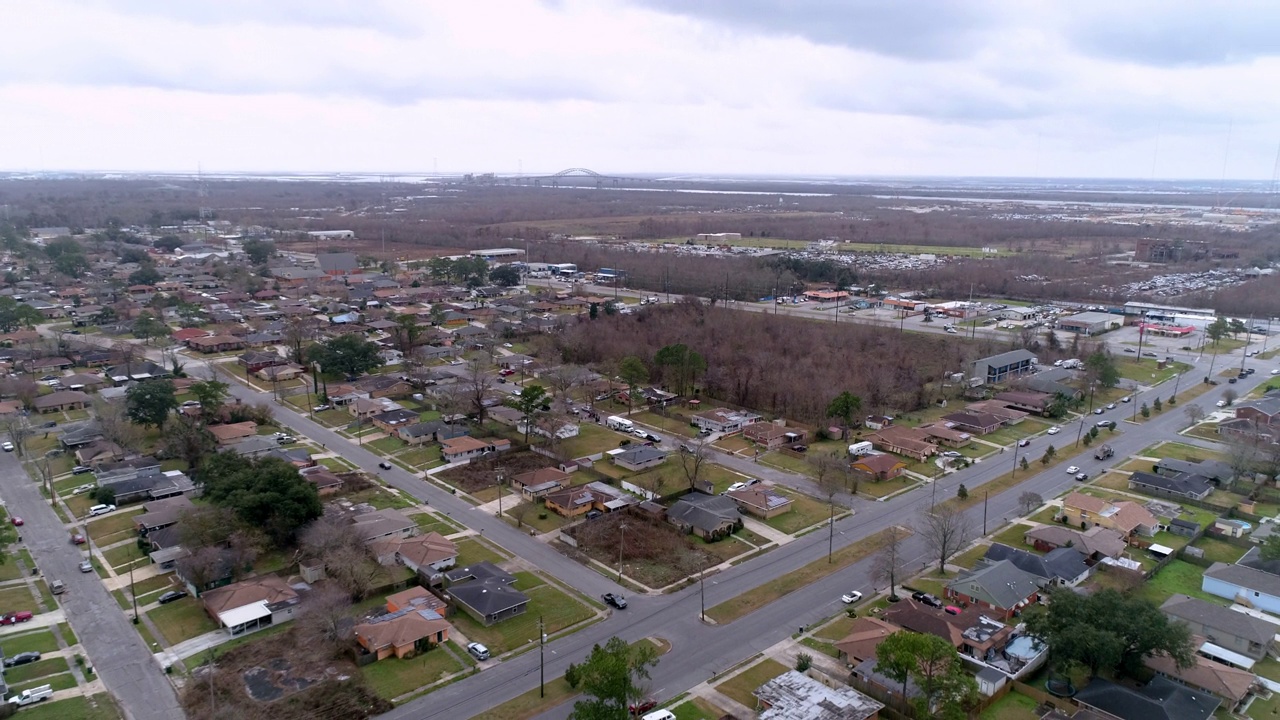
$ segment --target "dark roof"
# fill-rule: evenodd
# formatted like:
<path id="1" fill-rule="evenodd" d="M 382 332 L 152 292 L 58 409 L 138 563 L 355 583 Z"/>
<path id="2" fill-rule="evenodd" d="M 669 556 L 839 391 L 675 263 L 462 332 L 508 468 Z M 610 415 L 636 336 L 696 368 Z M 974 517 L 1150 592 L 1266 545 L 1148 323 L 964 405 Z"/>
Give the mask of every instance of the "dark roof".
<path id="1" fill-rule="evenodd" d="M 668 519 L 703 530 L 715 530 L 725 522 L 737 523 L 742 521 L 737 505 L 731 498 L 695 492 L 686 495 L 675 502 L 667 511 Z"/>
<path id="2" fill-rule="evenodd" d="M 1126 687 L 1101 678 L 1093 678 L 1088 685 L 1077 693 L 1076 700 L 1125 720 L 1207 720 L 1219 705 L 1221 700 L 1206 693 L 1197 691 L 1157 675 L 1144 686 L 1135 688 Z"/>
<path id="3" fill-rule="evenodd" d="M 1170 617 L 1193 622 L 1227 635 L 1243 638 L 1259 643 L 1265 647 L 1273 642 L 1277 627 L 1268 621 L 1195 598 L 1180 594 L 1174 594 L 1160 606 L 1161 611 Z"/>
<path id="4" fill-rule="evenodd" d="M 1019 568 L 1011 561 L 1003 560 L 978 567 L 947 584 L 947 588 L 973 598 L 985 601 L 996 607 L 1004 609 L 1012 609 L 1038 591 L 1040 586 L 1036 576 Z"/>
<path id="5" fill-rule="evenodd" d="M 1042 556 L 1020 549 L 997 543 L 987 549 L 985 560 L 993 562 L 1008 560 L 1021 570 L 1047 580 L 1058 579 L 1069 582 L 1073 581 L 1088 571 L 1089 566 L 1083 553 L 1073 547 L 1060 547 Z"/>
<path id="6" fill-rule="evenodd" d="M 652 446 L 642 444 L 640 445 L 634 445 L 615 455 L 615 460 L 621 460 L 633 465 L 640 465 L 655 460 L 662 460 L 666 458 L 666 453 Z"/>
<path id="7" fill-rule="evenodd" d="M 1216 460 L 1206 460 L 1199 462 L 1192 462 L 1169 458 L 1162 458 L 1155 464 L 1160 469 L 1203 476 L 1204 477 L 1221 481 L 1227 481 L 1233 478 L 1235 474 L 1231 467 L 1227 464 Z"/>
<path id="8" fill-rule="evenodd" d="M 1213 486 L 1208 478 L 1198 475 L 1180 474 L 1173 476 L 1167 476 L 1137 471 L 1131 474 L 1130 479 L 1131 483 L 1150 486 L 1174 494 L 1190 496 L 1195 495 L 1201 495 Z"/>
<path id="9" fill-rule="evenodd" d="M 405 409 L 388 410 L 372 417 L 374 421 L 381 422 L 390 425 L 402 424 L 419 418 L 419 413 Z"/>
<path id="10" fill-rule="evenodd" d="M 1170 520 L 1170 525 L 1192 530 L 1198 530 L 1200 526 L 1197 522 L 1175 518 Z"/>
<path id="11" fill-rule="evenodd" d="M 444 573 L 445 579 L 451 583 L 459 583 L 465 581 L 494 579 L 509 584 L 515 581 L 515 577 L 488 561 L 484 561 L 470 565 L 452 569 Z"/>
<path id="12" fill-rule="evenodd" d="M 317 262 L 321 270 L 325 272 L 349 272 L 355 270 L 358 266 L 357 259 L 355 255 L 351 253 L 321 253 L 316 256 Z"/>
<path id="13" fill-rule="evenodd" d="M 1030 360 L 1034 362 L 1036 358 L 1034 354 L 1027 350 L 1023 349 L 1018 349 L 980 359 L 974 362 L 975 366 L 985 365 L 995 367 L 1001 367 Z"/>
<path id="14" fill-rule="evenodd" d="M 517 578 L 487 561 L 446 571 L 445 578 L 450 583 L 448 591 L 457 601 L 469 607 L 482 616 L 487 616 L 501 612 L 528 602 L 529 598 L 524 594 L 510 587 Z"/>

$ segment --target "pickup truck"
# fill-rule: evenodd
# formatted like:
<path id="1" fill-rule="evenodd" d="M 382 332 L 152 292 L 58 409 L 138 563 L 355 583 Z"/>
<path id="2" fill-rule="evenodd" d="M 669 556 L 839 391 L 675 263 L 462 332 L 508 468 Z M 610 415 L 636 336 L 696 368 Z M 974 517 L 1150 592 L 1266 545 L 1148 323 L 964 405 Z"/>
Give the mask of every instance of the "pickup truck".
<path id="1" fill-rule="evenodd" d="M 1095 459 L 1100 460 L 1105 460 L 1113 457 L 1114 453 L 1113 449 L 1108 445 L 1103 445 L 1095 451 Z"/>
<path id="2" fill-rule="evenodd" d="M 48 699 L 54 694 L 51 685 L 47 684 L 38 687 L 26 689 L 20 693 L 9 698 L 8 703 L 12 705 L 23 706 Z"/>

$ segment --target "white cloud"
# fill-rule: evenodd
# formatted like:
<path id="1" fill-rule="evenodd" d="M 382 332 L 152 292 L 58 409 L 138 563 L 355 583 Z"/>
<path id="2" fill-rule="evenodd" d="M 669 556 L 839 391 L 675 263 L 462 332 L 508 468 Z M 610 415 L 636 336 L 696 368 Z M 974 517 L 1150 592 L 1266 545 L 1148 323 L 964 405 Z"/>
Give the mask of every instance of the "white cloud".
<path id="1" fill-rule="evenodd" d="M 1141 17 L 1126 9 L 1111 26 L 1104 6 L 1028 2 L 942 3 L 934 13 L 862 2 L 775 3 L 769 0 L 693 3 L 566 0 L 483 3 L 323 0 L 111 3 L 45 0 L 4 6 L 0 20 L 10 30 L 0 52 L 0 156 L 10 169 L 219 170 L 427 170 L 488 171 L 552 171 L 575 165 L 616 172 L 724 172 L 794 174 L 1150 176 L 1169 177 L 1219 177 L 1224 163 L 1232 177 L 1269 178 L 1280 130 L 1280 96 L 1270 90 L 1280 66 L 1270 35 L 1244 30 L 1248 12 L 1180 4 L 1154 6 L 1140 42 L 1127 46 L 1113 37 L 1113 27 L 1132 27 Z M 1243 33 L 1235 51 L 1218 38 L 1190 48 L 1177 31 L 1195 24 L 1199 12 L 1207 26 Z"/>

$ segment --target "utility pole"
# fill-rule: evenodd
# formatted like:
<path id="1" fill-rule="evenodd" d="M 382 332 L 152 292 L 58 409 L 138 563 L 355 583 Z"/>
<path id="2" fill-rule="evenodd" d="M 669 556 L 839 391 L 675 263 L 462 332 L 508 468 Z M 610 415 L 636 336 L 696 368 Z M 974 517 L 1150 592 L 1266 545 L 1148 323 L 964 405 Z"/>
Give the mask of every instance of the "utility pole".
<path id="1" fill-rule="evenodd" d="M 504 476 L 504 468 L 500 467 L 495 467 L 498 496 L 498 502 L 499 504 L 497 517 L 501 518 L 503 513 L 502 502 L 503 492 L 502 492 Z"/>
<path id="2" fill-rule="evenodd" d="M 984 490 L 983 520 L 983 536 L 987 535 L 988 506 L 989 492 L 990 491 Z"/>
<path id="3" fill-rule="evenodd" d="M 1241 373 L 1243 373 L 1245 369 L 1245 361 L 1248 356 L 1249 340 L 1250 340 L 1253 317 L 1251 313 L 1245 332 L 1246 337 L 1244 349 L 1242 349 L 1241 366 Z"/>
<path id="4" fill-rule="evenodd" d="M 1018 469 L 1018 455 L 1020 448 L 1019 442 L 1015 442 L 1015 451 L 1013 455 L 1013 468 L 1011 474 L 1011 478 L 1016 478 L 1016 473 Z"/>
<path id="5" fill-rule="evenodd" d="M 137 604 L 136 586 L 134 584 L 134 565 L 136 564 L 133 557 L 134 553 L 132 549 L 129 554 L 130 568 L 129 566 L 130 586 L 130 593 L 132 597 L 133 611 L 132 623 L 136 625 L 140 622 Z M 135 542 L 132 547 L 135 548 L 137 547 Z"/>
<path id="6" fill-rule="evenodd" d="M 699 581 L 700 585 L 700 595 L 701 603 L 700 620 L 705 623 L 705 580 L 706 560 L 704 556 L 701 562 L 701 569 Z"/>
<path id="7" fill-rule="evenodd" d="M 829 539 L 828 562 L 829 564 L 833 562 L 834 521 L 834 507 L 833 496 L 829 496 L 829 507 L 830 511 L 829 520 Z"/>
<path id="8" fill-rule="evenodd" d="M 546 635 L 544 625 L 543 618 L 540 614 L 538 622 L 540 662 L 540 697 L 545 699 L 545 656 L 544 651 Z"/>

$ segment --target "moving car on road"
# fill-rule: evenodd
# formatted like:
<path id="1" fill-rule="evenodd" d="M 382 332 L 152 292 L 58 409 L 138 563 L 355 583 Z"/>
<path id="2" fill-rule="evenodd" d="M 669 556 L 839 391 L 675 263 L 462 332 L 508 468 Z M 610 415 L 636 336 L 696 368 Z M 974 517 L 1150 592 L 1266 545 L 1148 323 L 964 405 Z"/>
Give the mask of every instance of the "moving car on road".
<path id="1" fill-rule="evenodd" d="M 864 595 L 858 591 L 852 591 L 845 594 L 840 599 L 846 604 L 851 604 L 859 601 Z"/>
<path id="2" fill-rule="evenodd" d="M 1051 426 L 1046 432 L 1050 435 L 1055 435 L 1061 432 L 1061 428 L 1057 426 Z"/>
<path id="3" fill-rule="evenodd" d="M 11 452 L 15 449 L 13 443 L 6 441 L 0 445 L 4 452 Z"/>
<path id="4" fill-rule="evenodd" d="M 1080 468 L 1076 466 L 1072 465 L 1067 468 L 1066 472 L 1073 475 L 1080 472 Z"/>
<path id="5" fill-rule="evenodd" d="M 608 605 L 618 609 L 624 609 L 627 607 L 627 603 L 624 597 L 610 593 L 606 593 L 602 595 L 602 600 Z"/>

